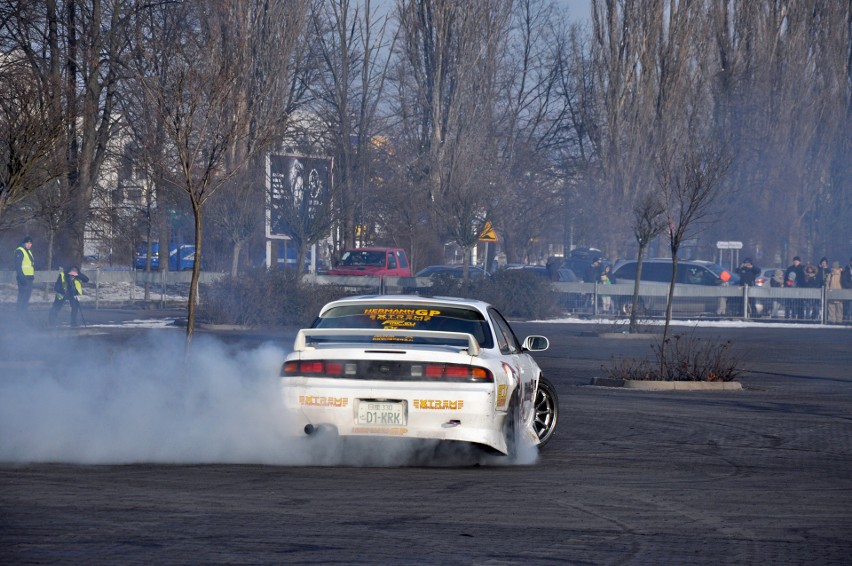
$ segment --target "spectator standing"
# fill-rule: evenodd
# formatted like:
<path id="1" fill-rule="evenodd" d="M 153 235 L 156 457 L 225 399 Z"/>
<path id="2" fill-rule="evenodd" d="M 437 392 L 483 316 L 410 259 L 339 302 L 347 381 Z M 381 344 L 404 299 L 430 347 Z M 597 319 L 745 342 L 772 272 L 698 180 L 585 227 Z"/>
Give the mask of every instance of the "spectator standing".
<path id="1" fill-rule="evenodd" d="M 600 281 L 602 258 L 600 257 L 594 257 L 592 262 L 585 270 L 583 276 L 583 281 L 587 283 L 593 283 L 598 284 Z M 595 294 L 586 295 L 586 305 L 592 308 L 593 312 L 597 308 L 596 299 L 597 287 L 595 290 Z"/>
<path id="2" fill-rule="evenodd" d="M 15 251 L 15 259 L 16 277 L 18 289 L 17 306 L 17 311 L 22 313 L 27 310 L 34 284 L 34 261 L 32 251 L 32 238 L 29 236 L 25 236 Z"/>
<path id="3" fill-rule="evenodd" d="M 829 266 L 829 262 L 826 257 L 822 257 L 817 268 L 818 269 L 817 278 L 820 287 L 823 287 L 827 285 L 827 278 L 831 272 L 831 268 Z"/>
<path id="4" fill-rule="evenodd" d="M 843 270 L 840 266 L 839 262 L 834 261 L 826 279 L 826 292 L 828 304 L 827 307 L 827 322 L 831 324 L 839 324 L 843 322 L 843 301 L 837 300 L 831 298 L 832 291 L 836 291 L 842 289 L 841 281 Z"/>
<path id="5" fill-rule="evenodd" d="M 601 257 L 595 257 L 590 265 L 585 269 L 583 280 L 588 283 L 592 283 L 599 282 L 602 269 L 602 261 L 603 261 Z"/>
<path id="6" fill-rule="evenodd" d="M 616 283 L 616 280 L 613 274 L 611 265 L 605 265 L 600 276 L 600 283 L 604 285 L 611 285 Z M 601 301 L 604 312 L 611 313 L 612 311 L 612 300 L 610 295 L 601 295 Z"/>
<path id="7" fill-rule="evenodd" d="M 770 280 L 770 288 L 782 288 L 785 286 L 784 279 L 784 271 L 781 269 L 777 269 L 773 272 L 773 276 Z M 773 311 L 770 316 L 774 317 L 777 316 L 780 308 L 782 305 L 784 307 L 785 313 L 788 312 L 789 307 L 784 299 L 773 301 Z"/>
<path id="8" fill-rule="evenodd" d="M 841 278 L 841 284 L 842 288 L 847 290 L 852 289 L 852 258 L 850 258 L 849 263 L 842 269 Z M 852 301 L 848 300 L 845 303 L 845 318 L 848 320 L 852 320 Z"/>
<path id="9" fill-rule="evenodd" d="M 740 266 L 734 271 L 739 275 L 741 287 L 751 287 L 755 286 L 755 281 L 761 270 L 755 266 L 750 258 L 745 258 Z M 757 316 L 754 299 L 750 298 L 748 302 L 749 314 L 751 316 Z M 745 311 L 741 307 L 739 315 L 745 315 Z M 740 304 L 742 304 L 742 300 L 740 299 Z"/>
<path id="10" fill-rule="evenodd" d="M 49 314 L 49 324 L 55 327 L 57 315 L 66 301 L 69 302 L 71 309 L 71 327 L 80 326 L 78 321 L 80 308 L 79 301 L 79 297 L 83 295 L 82 284 L 88 282 L 89 278 L 80 272 L 76 266 L 73 266 L 64 271 L 60 268 L 60 272 L 54 287 L 55 293 L 55 299 Z"/>
<path id="11" fill-rule="evenodd" d="M 799 256 L 795 256 L 791 265 L 785 270 L 785 288 L 791 289 L 801 287 L 805 277 L 803 267 Z M 785 308 L 785 319 L 800 319 L 804 317 L 804 305 L 802 300 L 797 298 L 788 298 L 787 303 L 787 308 Z"/>
<path id="12" fill-rule="evenodd" d="M 822 285 L 818 279 L 819 270 L 816 265 L 810 263 L 805 266 L 804 271 L 805 275 L 803 283 L 800 287 L 812 289 L 821 289 Z M 804 318 L 818 321 L 820 317 L 819 308 L 819 299 L 804 299 Z"/>

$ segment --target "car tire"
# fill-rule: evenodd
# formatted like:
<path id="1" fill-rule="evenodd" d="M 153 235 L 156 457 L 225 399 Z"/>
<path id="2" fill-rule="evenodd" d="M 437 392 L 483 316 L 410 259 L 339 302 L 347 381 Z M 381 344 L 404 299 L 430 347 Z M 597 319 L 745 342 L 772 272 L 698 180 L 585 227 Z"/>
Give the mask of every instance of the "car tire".
<path id="1" fill-rule="evenodd" d="M 539 440 L 539 446 L 542 447 L 552 438 L 558 421 L 559 409 L 558 396 L 554 387 L 550 381 L 543 377 L 540 377 L 534 405 L 534 420 L 533 425 Z"/>
<path id="2" fill-rule="evenodd" d="M 506 444 L 507 451 L 506 455 L 509 461 L 513 461 L 517 458 L 521 427 L 519 402 L 517 392 L 511 398 L 503 428 L 503 433 Z"/>

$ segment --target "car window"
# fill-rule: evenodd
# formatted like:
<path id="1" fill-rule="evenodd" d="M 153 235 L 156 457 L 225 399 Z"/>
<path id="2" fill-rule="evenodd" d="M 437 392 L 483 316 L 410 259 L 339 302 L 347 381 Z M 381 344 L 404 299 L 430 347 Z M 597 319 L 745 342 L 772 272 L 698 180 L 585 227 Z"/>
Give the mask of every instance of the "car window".
<path id="1" fill-rule="evenodd" d="M 396 269 L 397 267 L 396 259 L 395 255 L 391 252 L 392 253 L 389 253 L 387 257 L 388 261 L 388 269 Z"/>
<path id="2" fill-rule="evenodd" d="M 679 283 L 703 285 L 707 282 L 706 276 L 708 275 L 713 276 L 707 270 L 700 266 L 682 263 L 678 265 L 678 273 L 677 282 Z"/>
<path id="3" fill-rule="evenodd" d="M 493 308 L 489 310 L 497 337 L 498 345 L 502 353 L 509 354 L 520 353 L 522 349 L 521 346 L 510 327 L 501 314 Z"/>
<path id="4" fill-rule="evenodd" d="M 636 262 L 629 262 L 619 267 L 615 275 L 618 280 L 622 278 L 627 279 L 635 279 L 637 266 Z"/>
<path id="5" fill-rule="evenodd" d="M 672 267 L 671 263 L 658 263 L 653 263 L 643 264 L 641 279 L 645 281 L 663 282 L 668 283 L 671 279 Z"/>
<path id="6" fill-rule="evenodd" d="M 482 348 L 493 348 L 493 341 L 488 323 L 478 310 L 440 305 L 391 303 L 376 303 L 372 304 L 342 305 L 330 309 L 314 322 L 313 328 L 359 328 L 385 330 L 403 329 L 459 332 L 473 335 Z M 371 341 L 400 341 L 389 335 L 377 335 Z M 407 340 L 418 343 L 430 343 L 435 342 L 425 338 Z M 318 341 L 337 341 L 339 338 L 317 338 Z M 352 339 L 358 341 L 364 338 Z"/>
<path id="7" fill-rule="evenodd" d="M 408 265 L 407 259 L 404 253 L 400 251 L 397 251 L 396 254 L 398 258 L 398 263 L 401 268 L 405 268 L 409 266 Z"/>
<path id="8" fill-rule="evenodd" d="M 382 251 L 366 251 L 360 250 L 358 251 L 346 251 L 342 257 L 339 265 L 346 266 L 365 266 L 384 267 L 386 264 L 386 252 Z"/>

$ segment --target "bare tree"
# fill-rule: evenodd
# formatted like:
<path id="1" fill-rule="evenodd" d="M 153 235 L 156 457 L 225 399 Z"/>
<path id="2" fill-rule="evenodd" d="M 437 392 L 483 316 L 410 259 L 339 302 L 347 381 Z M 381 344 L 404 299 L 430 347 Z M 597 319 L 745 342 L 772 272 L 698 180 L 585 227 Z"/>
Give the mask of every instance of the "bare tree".
<path id="1" fill-rule="evenodd" d="M 639 302 L 639 289 L 641 278 L 644 253 L 649 243 L 666 229 L 666 224 L 664 219 L 665 208 L 658 194 L 648 192 L 639 198 L 633 208 L 633 235 L 638 245 L 636 271 L 629 320 L 629 332 L 634 333 L 638 330 L 637 321 L 637 314 Z"/>
<path id="2" fill-rule="evenodd" d="M 54 123 L 64 123 L 62 153 L 64 157 L 63 172 L 67 177 L 62 186 L 68 191 L 69 205 L 65 210 L 58 242 L 62 260 L 79 261 L 83 252 L 84 233 L 94 188 L 107 155 L 107 146 L 116 131 L 115 97 L 119 81 L 119 60 L 126 47 L 124 28 L 134 0 L 48 0 L 39 3 L 19 0 L 13 3 L 14 10 L 5 24 L 8 41 L 26 60 L 36 77 Z"/>
<path id="3" fill-rule="evenodd" d="M 254 165 L 248 169 L 241 171 L 233 180 L 227 183 L 215 194 L 210 203 L 210 216 L 212 225 L 224 235 L 231 246 L 230 276 L 235 277 L 239 274 L 240 257 L 246 245 L 252 236 L 258 233 L 263 225 L 264 193 L 263 167 Z"/>
<path id="4" fill-rule="evenodd" d="M 409 171 L 414 185 L 426 191 L 433 206 L 431 217 L 445 236 L 467 251 L 475 244 L 483 229 L 497 164 L 497 148 L 493 135 L 498 55 L 506 37 L 510 3 L 457 3 L 444 0 L 408 0 L 399 3 L 398 10 L 401 28 L 400 59 L 395 70 L 401 133 L 399 137 L 416 148 L 416 159 L 410 163 Z M 465 252 L 465 278 L 471 257 Z"/>
<path id="5" fill-rule="evenodd" d="M 720 182 L 730 165 L 731 159 L 726 146 L 715 139 L 696 134 L 694 128 L 688 137 L 671 141 L 663 147 L 656 163 L 656 173 L 666 226 L 668 232 L 672 264 L 672 273 L 668 293 L 665 323 L 661 346 L 660 364 L 666 364 L 666 351 L 677 273 L 679 250 L 690 229 L 694 229 L 713 212 L 712 206 L 720 195 Z M 665 368 L 661 367 L 661 376 L 667 375 Z"/>
<path id="6" fill-rule="evenodd" d="M 0 57 L 0 219 L 9 207 L 21 201 L 41 187 L 51 183 L 61 174 L 60 160 L 61 136 L 64 125 L 63 117 L 50 112 L 50 105 L 42 86 L 26 61 L 11 54 Z"/>
<path id="7" fill-rule="evenodd" d="M 220 6 L 199 2 L 152 6 L 163 15 L 151 24 L 163 25 L 161 35 L 169 41 L 152 47 L 149 57 L 170 57 L 170 66 L 160 75 L 144 74 L 152 65 L 144 65 L 136 79 L 147 94 L 145 99 L 153 103 L 152 114 L 158 115 L 165 131 L 165 142 L 162 153 L 156 156 L 168 178 L 189 199 L 194 219 L 195 258 L 188 302 L 187 347 L 192 343 L 200 272 L 203 255 L 203 209 L 210 197 L 245 167 L 251 157 L 266 149 L 280 137 L 287 120 L 295 55 L 302 42 L 306 10 L 300 3 L 247 1 Z M 155 28 L 149 35 L 158 36 Z"/>
<path id="8" fill-rule="evenodd" d="M 560 67 L 564 62 L 567 35 L 553 3 L 546 0 L 521 0 L 513 4 L 507 45 L 500 56 L 497 71 L 498 94 L 495 113 L 496 125 L 492 135 L 498 142 L 499 169 L 501 173 L 490 190 L 489 217 L 499 234 L 502 246 L 509 262 L 530 258 L 539 242 L 561 239 L 562 225 L 560 216 L 562 209 L 564 180 L 558 166 L 564 158 L 567 142 L 564 123 L 572 101 L 562 90 L 564 76 Z"/>
<path id="9" fill-rule="evenodd" d="M 354 247 L 357 227 L 362 227 L 366 224 L 365 209 L 367 186 L 371 179 L 376 146 L 375 138 L 379 132 L 378 105 L 383 96 L 389 58 L 392 53 L 394 39 L 388 30 L 389 18 L 385 15 L 380 15 L 375 4 L 370 1 L 334 0 L 317 4 L 311 20 L 316 40 L 316 60 L 320 62 L 321 70 L 310 88 L 318 104 L 318 112 L 327 124 L 335 163 L 334 204 L 342 238 L 341 248 Z"/>

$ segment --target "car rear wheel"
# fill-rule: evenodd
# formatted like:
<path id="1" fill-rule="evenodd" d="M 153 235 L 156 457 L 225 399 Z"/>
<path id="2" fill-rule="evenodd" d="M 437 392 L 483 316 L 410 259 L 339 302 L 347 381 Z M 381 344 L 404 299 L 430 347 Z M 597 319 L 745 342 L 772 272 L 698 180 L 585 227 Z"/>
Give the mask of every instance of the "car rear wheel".
<path id="1" fill-rule="evenodd" d="M 540 376 L 534 407 L 535 414 L 533 423 L 535 432 L 539 440 L 539 446 L 544 446 L 551 438 L 555 430 L 558 419 L 559 410 L 558 403 L 558 396 L 554 387 L 546 378 Z"/>
<path id="2" fill-rule="evenodd" d="M 511 462 L 517 458 L 518 451 L 520 430 L 521 430 L 520 411 L 517 393 L 515 393 L 510 400 L 509 406 L 503 428 L 503 432 L 507 450 L 507 456 Z"/>

